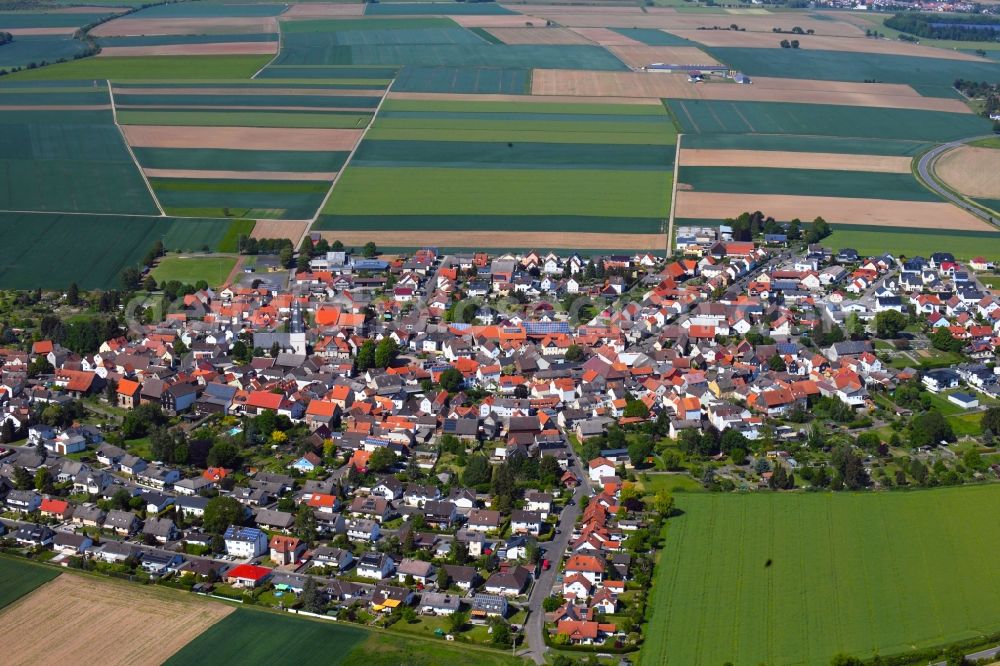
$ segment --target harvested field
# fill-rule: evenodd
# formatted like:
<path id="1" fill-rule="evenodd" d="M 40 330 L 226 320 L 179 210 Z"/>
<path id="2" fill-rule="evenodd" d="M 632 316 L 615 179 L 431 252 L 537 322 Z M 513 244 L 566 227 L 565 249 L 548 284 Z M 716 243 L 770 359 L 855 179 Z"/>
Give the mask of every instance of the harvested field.
<path id="1" fill-rule="evenodd" d="M 97 57 L 161 56 L 235 55 L 272 55 L 278 52 L 278 42 L 224 42 L 222 43 L 183 44 L 147 46 L 113 47 L 103 47 Z"/>
<path id="2" fill-rule="evenodd" d="M 310 3 L 292 4 L 286 11 L 281 14 L 281 20 L 292 19 L 309 19 L 354 16 L 362 16 L 364 11 L 364 4 L 328 3 Z"/>
<path id="3" fill-rule="evenodd" d="M 299 240 L 306 231 L 309 225 L 308 221 L 282 220 L 258 220 L 251 235 L 252 238 L 286 238 L 290 239 L 297 244 Z"/>
<path id="4" fill-rule="evenodd" d="M 594 27 L 590 28 L 585 27 L 581 28 L 573 28 L 572 30 L 585 38 L 602 46 L 642 46 L 643 43 L 625 36 L 615 31 L 608 28 Z"/>
<path id="5" fill-rule="evenodd" d="M 145 664 L 162 662 L 208 628 L 233 611 L 231 607 L 169 590 L 145 588 L 125 583 L 97 581 L 86 577 L 64 574 L 0 613 L 0 620 L 5 628 L 4 661 L 9 665 L 74 663 L 100 643 L 101 661 L 107 664 Z M 63 628 L 61 639 L 53 642 L 50 621 Z M 39 622 L 39 617 L 45 617 L 47 622 Z"/>
<path id="6" fill-rule="evenodd" d="M 75 33 L 77 29 L 76 27 L 28 27 L 26 28 L 6 28 L 2 31 L 9 33 L 14 36 L 40 36 L 63 35 L 71 35 Z"/>
<path id="7" fill-rule="evenodd" d="M 908 228 L 990 231 L 992 227 L 955 206 L 942 202 L 912 202 L 893 200 L 763 194 L 733 194 L 681 191 L 677 193 L 676 216 L 681 218 L 722 219 L 736 215 L 745 210 L 760 210 L 778 220 L 785 221 L 795 218 L 808 219 L 820 216 L 832 223 Z"/>
<path id="8" fill-rule="evenodd" d="M 332 181 L 337 172 L 284 172 L 262 171 L 229 171 L 211 170 L 143 168 L 145 175 L 150 178 L 182 178 L 205 179 L 234 179 L 241 180 L 246 179 L 284 181 Z"/>
<path id="9" fill-rule="evenodd" d="M 363 134 L 363 130 L 345 129 L 283 128 L 231 127 L 210 127 L 188 126 L 182 131 L 173 126 L 131 125 L 122 128 L 130 145 L 140 147 L 179 148 L 210 148 L 227 149 L 327 151 L 352 150 Z"/>
<path id="10" fill-rule="evenodd" d="M 515 102 L 521 104 L 544 103 L 640 105 L 660 106 L 661 102 L 658 98 L 624 97 L 614 97 L 606 96 L 602 97 L 519 95 L 487 94 L 472 94 L 397 92 L 393 91 L 389 93 L 387 100 L 402 100 L 460 102 L 464 101 L 477 102 Z"/>
<path id="11" fill-rule="evenodd" d="M 370 241 L 381 247 L 424 247 L 428 246 L 470 248 L 503 248 L 507 250 L 524 248 L 575 249 L 611 248 L 625 250 L 662 251 L 666 246 L 666 236 L 662 234 L 638 234 L 538 232 L 454 231 L 427 231 L 411 232 L 401 231 L 322 231 L 322 236 L 330 241 L 339 240 L 346 245 L 359 247 Z M 257 236 L 260 222 L 252 235 Z"/>
<path id="12" fill-rule="evenodd" d="M 970 146 L 961 146 L 947 152 L 936 161 L 934 168 L 937 176 L 953 189 L 967 196 L 991 199 L 1000 199 L 1000 150 L 995 149 Z"/>
<path id="13" fill-rule="evenodd" d="M 551 28 L 539 27 L 533 28 L 520 27 L 516 28 L 489 28 L 489 32 L 506 44 L 532 44 L 555 45 L 578 44 L 591 44 L 591 41 L 571 30 L 564 28 Z"/>
<path id="14" fill-rule="evenodd" d="M 545 24 L 545 19 L 537 18 L 533 16 L 523 15 L 452 15 L 447 17 L 464 28 L 519 28 L 526 27 L 527 22 L 537 26 Z"/>
<path id="15" fill-rule="evenodd" d="M 608 50 L 631 67 L 643 67 L 655 63 L 695 65 L 714 65 L 719 63 L 716 59 L 699 49 L 690 47 L 650 46 L 642 45 L 640 46 L 607 46 Z"/>
<path id="16" fill-rule="evenodd" d="M 682 149 L 680 155 L 681 167 L 747 167 L 770 168 L 817 169 L 905 174 L 910 172 L 911 158 L 903 156 L 893 156 L 776 151 Z"/>
<path id="17" fill-rule="evenodd" d="M 897 40 L 821 35 L 800 35 L 774 34 L 759 32 L 737 32 L 725 30 L 670 30 L 671 34 L 711 47 L 765 48 L 776 49 L 781 40 L 792 38 L 799 40 L 803 49 L 842 51 L 900 55 L 982 62 L 980 57 L 958 51 L 935 48 Z"/>
<path id="18" fill-rule="evenodd" d="M 274 17 L 200 17 L 198 18 L 120 18 L 103 24 L 90 31 L 91 36 L 99 37 L 155 35 L 222 34 L 245 33 L 273 33 L 278 31 L 278 23 Z"/>
<path id="19" fill-rule="evenodd" d="M 939 111 L 970 114 L 970 110 L 961 100 L 921 96 L 908 86 L 896 84 L 872 84 L 826 81 L 809 81 L 761 77 L 752 86 L 722 83 L 691 84 L 685 74 L 675 74 L 640 72 L 598 72 L 567 70 L 535 69 L 533 73 L 531 94 L 536 95 L 551 95 L 600 97 L 605 95 L 627 97 L 781 102 Z M 658 49 L 671 47 L 642 47 Z"/>
<path id="20" fill-rule="evenodd" d="M 730 16 L 712 13 L 678 12 L 661 10 L 654 12 L 652 8 L 644 14 L 636 8 L 598 8 L 566 7 L 528 7 L 522 10 L 542 18 L 553 20 L 566 27 L 647 28 L 674 30 L 695 30 L 701 27 L 711 29 L 717 26 L 727 29 L 734 22 L 747 32 L 762 32 L 770 34 L 775 26 L 789 31 L 797 25 L 804 30 L 813 29 L 816 34 L 851 37 L 864 37 L 864 30 L 843 21 L 811 19 L 800 12 L 775 13 L 764 16 Z"/>
<path id="21" fill-rule="evenodd" d="M 160 95 L 245 96 L 249 97 L 258 96 L 288 96 L 286 95 L 317 97 L 379 97 L 385 92 L 380 89 L 344 89 L 300 87 L 294 88 L 286 88 L 266 86 L 229 87 L 222 85 L 215 87 L 209 85 L 205 87 L 161 87 L 133 84 L 128 86 L 114 85 L 113 92 L 117 95 Z"/>

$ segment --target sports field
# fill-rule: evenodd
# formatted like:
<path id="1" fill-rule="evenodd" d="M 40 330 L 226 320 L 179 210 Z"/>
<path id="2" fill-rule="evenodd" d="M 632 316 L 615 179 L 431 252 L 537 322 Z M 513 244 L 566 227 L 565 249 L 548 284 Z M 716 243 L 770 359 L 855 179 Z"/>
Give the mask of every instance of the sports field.
<path id="1" fill-rule="evenodd" d="M 641 656 L 641 664 L 802 664 L 826 666 L 834 654 L 844 653 L 866 658 L 879 654 L 885 656 L 977 637 L 1000 630 L 1000 575 L 989 561 L 1000 544 L 1000 527 L 994 519 L 1000 507 L 1000 486 L 976 486 L 900 493 L 822 494 L 683 495 L 677 499 L 682 515 L 670 521 L 650 601 L 651 615 Z"/>
<path id="2" fill-rule="evenodd" d="M 41 585 L 53 579 L 58 575 L 58 571 L 38 565 L 6 558 L 0 558 L 0 608 L 5 607 L 32 591 Z"/>
<path id="3" fill-rule="evenodd" d="M 236 257 L 167 256 L 161 259 L 151 274 L 159 282 L 175 280 L 185 284 L 195 285 L 199 280 L 205 280 L 211 286 L 216 287 L 222 285 L 232 270 L 236 262 Z"/>

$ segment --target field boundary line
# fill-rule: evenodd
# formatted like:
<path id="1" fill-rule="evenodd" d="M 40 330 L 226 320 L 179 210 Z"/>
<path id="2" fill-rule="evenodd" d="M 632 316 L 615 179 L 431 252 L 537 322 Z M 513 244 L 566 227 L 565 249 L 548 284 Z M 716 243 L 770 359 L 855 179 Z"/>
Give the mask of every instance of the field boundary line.
<path id="1" fill-rule="evenodd" d="M 374 124 L 381 109 L 390 92 L 395 79 L 393 79 L 386 88 L 375 109 L 368 124 L 345 160 L 342 166 L 337 172 L 327 192 L 313 216 L 308 222 L 303 232 L 294 244 L 296 249 L 300 246 L 322 214 L 333 192 L 343 173 L 348 169 L 351 162 L 358 149 L 365 139 L 367 133 Z"/>
<path id="2" fill-rule="evenodd" d="M 110 80 L 106 80 L 107 87 L 110 100 L 114 123 L 135 166 L 139 173 L 155 205 L 159 211 L 161 217 L 166 217 L 166 214 L 153 189 L 143 169 L 139 163 L 129 142 L 127 137 L 118 121 L 117 110 L 112 86 Z"/>
<path id="3" fill-rule="evenodd" d="M 676 137 L 675 154 L 675 161 L 673 173 L 673 177 L 667 236 L 666 252 L 668 257 L 673 253 L 673 240 L 678 183 L 680 164 L 682 133 L 678 133 Z"/>
<path id="4" fill-rule="evenodd" d="M 283 31 L 281 26 L 281 22 L 276 16 L 276 22 L 278 30 L 278 41 L 277 50 L 274 56 L 250 77 L 251 80 L 256 80 L 259 74 L 275 62 L 275 61 L 281 54 L 283 43 Z"/>

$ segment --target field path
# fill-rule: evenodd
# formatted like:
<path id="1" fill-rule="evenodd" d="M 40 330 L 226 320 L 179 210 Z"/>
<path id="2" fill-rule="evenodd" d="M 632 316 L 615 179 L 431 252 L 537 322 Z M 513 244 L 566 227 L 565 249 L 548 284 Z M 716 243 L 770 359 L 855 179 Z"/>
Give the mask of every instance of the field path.
<path id="1" fill-rule="evenodd" d="M 666 251 L 668 256 L 672 254 L 674 241 L 674 225 L 680 164 L 682 133 L 678 133 L 676 137 L 675 156 L 671 198 L 667 236 Z"/>
<path id="2" fill-rule="evenodd" d="M 159 212 L 161 217 L 165 217 L 166 214 L 155 193 L 143 169 L 139 163 L 130 144 L 126 135 L 118 121 L 117 110 L 115 102 L 114 94 L 110 80 L 106 80 L 107 87 L 110 100 L 114 123 L 131 158 L 147 189 Z"/>

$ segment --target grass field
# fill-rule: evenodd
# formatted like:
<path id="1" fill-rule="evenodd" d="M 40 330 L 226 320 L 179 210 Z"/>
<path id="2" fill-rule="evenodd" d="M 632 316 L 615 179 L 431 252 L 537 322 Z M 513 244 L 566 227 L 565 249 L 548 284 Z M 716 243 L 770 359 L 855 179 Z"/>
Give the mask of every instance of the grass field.
<path id="1" fill-rule="evenodd" d="M 176 280 L 184 284 L 194 285 L 201 280 L 205 280 L 212 288 L 222 285 L 236 263 L 236 257 L 203 257 L 169 256 L 161 259 L 152 273 L 153 277 L 159 282 Z"/>
<path id="2" fill-rule="evenodd" d="M 144 168 L 237 171 L 245 170 L 283 172 L 326 172 L 338 170 L 344 165 L 348 151 L 281 151 L 259 150 L 217 149 L 133 148 L 137 159 Z"/>
<path id="3" fill-rule="evenodd" d="M 977 232 L 950 230 L 941 230 L 936 232 L 928 230 L 913 230 L 901 228 L 883 228 L 864 226 L 834 225 L 832 235 L 823 241 L 833 248 L 850 247 L 865 255 L 875 255 L 883 253 L 888 247 L 896 255 L 914 256 L 919 255 L 927 257 L 934 252 L 941 251 L 951 252 L 959 259 L 967 260 L 977 256 L 1000 256 L 1000 233 L 992 232 Z"/>
<path id="4" fill-rule="evenodd" d="M 587 215 L 617 217 L 665 217 L 668 211 L 671 174 L 667 172 L 591 170 L 552 170 L 412 168 L 356 167 L 344 172 L 324 212 L 348 215 Z"/>
<path id="5" fill-rule="evenodd" d="M 652 611 L 640 664 L 792 663 L 825 666 L 837 652 L 870 658 L 875 653 L 885 656 L 977 637 L 1000 629 L 1000 576 L 988 561 L 1000 543 L 1000 530 L 994 518 L 1000 507 L 1000 486 L 976 486 L 904 493 L 856 494 L 824 494 L 683 495 L 676 502 L 684 515 L 671 519 L 650 602 Z"/>
<path id="6" fill-rule="evenodd" d="M 989 132 L 990 126 L 985 119 L 973 115 L 934 111 L 809 104 L 793 104 L 766 102 L 737 102 L 706 100 L 673 100 L 668 103 L 685 134 L 749 133 L 756 134 L 786 134 L 884 139 L 905 139 L 917 141 L 942 142 Z"/>
<path id="7" fill-rule="evenodd" d="M 8 605 L 59 575 L 59 571 L 34 564 L 0 557 L 0 609 Z"/>
<path id="8" fill-rule="evenodd" d="M 371 115 L 363 113 L 294 112 L 284 111 L 243 111 L 221 110 L 120 110 L 118 114 L 119 123 L 123 125 L 211 126 L 227 127 L 231 126 L 252 127 L 311 128 L 330 128 L 349 129 L 365 127 L 371 119 Z"/>

